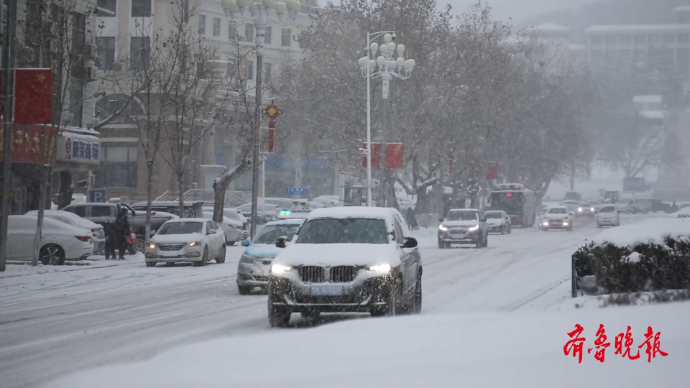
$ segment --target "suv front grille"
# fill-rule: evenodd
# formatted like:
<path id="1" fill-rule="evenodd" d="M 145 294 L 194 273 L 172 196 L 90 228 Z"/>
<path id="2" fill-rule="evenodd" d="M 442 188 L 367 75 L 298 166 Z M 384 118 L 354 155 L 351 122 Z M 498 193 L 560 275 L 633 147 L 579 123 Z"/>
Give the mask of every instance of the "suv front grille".
<path id="1" fill-rule="evenodd" d="M 182 249 L 185 245 L 186 244 L 159 244 L 159 249 L 163 251 L 177 251 Z"/>
<path id="2" fill-rule="evenodd" d="M 352 282 L 355 278 L 357 274 L 358 268 L 354 266 L 338 266 L 330 269 L 330 281 L 334 283 L 343 283 Z"/>
<path id="3" fill-rule="evenodd" d="M 320 283 L 324 282 L 325 278 L 325 270 L 323 267 L 315 266 L 303 266 L 298 268 L 298 273 L 301 281 L 305 283 Z"/>

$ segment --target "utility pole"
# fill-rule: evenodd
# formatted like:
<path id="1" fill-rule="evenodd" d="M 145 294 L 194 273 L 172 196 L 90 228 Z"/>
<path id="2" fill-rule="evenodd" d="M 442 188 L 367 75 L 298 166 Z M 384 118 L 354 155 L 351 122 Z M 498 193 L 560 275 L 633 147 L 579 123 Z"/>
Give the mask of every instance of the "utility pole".
<path id="1" fill-rule="evenodd" d="M 11 147 L 13 128 L 14 94 L 14 69 L 15 63 L 14 52 L 17 12 L 17 0 L 7 0 L 6 16 L 7 24 L 4 32 L 5 40 L 2 52 L 2 95 L 3 157 L 2 198 L 1 204 L 0 227 L 0 272 L 4 272 L 6 268 L 6 262 L 8 250 L 8 220 L 10 209 L 11 177 Z"/>
<path id="2" fill-rule="evenodd" d="M 252 201 L 251 218 L 250 239 L 254 239 L 256 232 L 258 217 L 259 173 L 260 165 L 258 162 L 260 158 L 260 136 L 261 114 L 261 107 L 262 103 L 261 96 L 262 66 L 263 48 L 266 23 L 265 16 L 265 11 L 260 13 L 254 23 L 256 31 L 255 47 L 256 55 L 256 79 L 255 94 L 256 92 L 254 121 L 252 131 L 253 160 L 252 167 Z"/>

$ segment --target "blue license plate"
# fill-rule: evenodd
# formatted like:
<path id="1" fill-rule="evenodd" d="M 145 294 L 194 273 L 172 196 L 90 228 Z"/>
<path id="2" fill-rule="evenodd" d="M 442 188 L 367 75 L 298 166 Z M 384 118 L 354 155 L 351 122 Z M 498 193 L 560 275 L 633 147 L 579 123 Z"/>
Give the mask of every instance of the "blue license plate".
<path id="1" fill-rule="evenodd" d="M 311 296 L 343 296 L 343 288 L 339 286 L 312 286 L 311 289 Z"/>

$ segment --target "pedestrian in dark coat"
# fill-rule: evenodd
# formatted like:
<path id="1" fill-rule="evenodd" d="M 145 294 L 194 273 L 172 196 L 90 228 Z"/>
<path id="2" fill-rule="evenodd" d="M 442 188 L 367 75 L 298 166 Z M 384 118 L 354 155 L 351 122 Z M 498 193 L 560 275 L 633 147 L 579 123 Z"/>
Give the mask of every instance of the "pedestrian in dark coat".
<path id="1" fill-rule="evenodd" d="M 127 245 L 126 237 L 130 235 L 130 227 L 127 216 L 128 210 L 122 207 L 120 212 L 116 218 L 114 226 L 115 232 L 115 241 L 119 250 L 119 259 L 124 261 L 124 254 L 127 249 Z"/>
<path id="2" fill-rule="evenodd" d="M 106 260 L 110 260 L 111 256 L 114 261 L 116 258 L 115 248 L 118 246 L 117 239 L 118 237 L 116 233 L 114 222 L 109 221 L 109 222 L 104 223 L 104 232 L 106 237 L 105 246 L 105 256 Z"/>

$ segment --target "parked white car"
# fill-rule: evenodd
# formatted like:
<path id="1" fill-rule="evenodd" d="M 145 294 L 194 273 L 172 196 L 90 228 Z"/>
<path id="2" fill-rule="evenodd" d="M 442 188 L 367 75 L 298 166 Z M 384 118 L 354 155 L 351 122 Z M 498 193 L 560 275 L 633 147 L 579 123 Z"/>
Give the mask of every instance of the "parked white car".
<path id="1" fill-rule="evenodd" d="M 89 220 L 70 212 L 58 210 L 44 210 L 44 217 L 51 218 L 65 223 L 78 228 L 90 230 L 92 234 L 93 252 L 95 254 L 105 253 L 105 238 L 104 227 Z M 37 217 L 38 213 L 37 209 L 26 213 L 27 216 Z"/>
<path id="2" fill-rule="evenodd" d="M 490 211 L 486 211 L 484 214 L 486 221 L 488 232 L 498 232 L 502 234 L 510 234 L 512 229 L 510 216 L 504 211 L 500 210 L 494 210 Z"/>
<path id="3" fill-rule="evenodd" d="M 615 205 L 602 205 L 598 210 L 595 217 L 596 219 L 597 227 L 601 228 L 603 226 L 620 226 L 620 218 L 619 213 Z"/>
<path id="4" fill-rule="evenodd" d="M 262 204 L 260 201 L 257 207 L 257 212 L 260 217 L 265 221 L 269 221 L 277 219 L 279 208 L 278 206 L 269 204 Z M 248 218 L 252 217 L 251 216 L 252 207 L 251 202 L 240 206 L 235 209 L 239 213 Z M 261 224 L 265 222 L 259 222 L 256 224 Z"/>
<path id="5" fill-rule="evenodd" d="M 223 215 L 223 222 L 218 225 L 223 232 L 225 236 L 225 241 L 227 245 L 233 245 L 235 244 L 243 239 L 243 224 L 238 221 L 235 221 Z M 204 218 L 212 220 L 213 218 L 212 208 L 211 211 L 204 210 Z"/>
<path id="6" fill-rule="evenodd" d="M 225 243 L 225 235 L 214 221 L 203 218 L 185 218 L 166 221 L 151 239 L 149 244 L 145 249 L 145 261 L 147 267 L 154 267 L 159 261 L 171 264 L 178 262 L 191 262 L 196 266 L 205 266 L 209 260 L 216 260 L 217 264 L 224 263 L 226 250 Z"/>
<path id="7" fill-rule="evenodd" d="M 42 238 L 40 243 L 39 260 L 43 265 L 52 264 L 62 265 L 67 260 L 83 260 L 92 255 L 93 249 L 91 240 L 92 232 L 87 229 L 78 228 L 57 220 L 44 216 Z M 33 255 L 34 240 L 36 232 L 37 217 L 28 215 L 9 216 L 8 229 L 8 259 L 15 260 L 30 261 Z"/>

